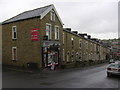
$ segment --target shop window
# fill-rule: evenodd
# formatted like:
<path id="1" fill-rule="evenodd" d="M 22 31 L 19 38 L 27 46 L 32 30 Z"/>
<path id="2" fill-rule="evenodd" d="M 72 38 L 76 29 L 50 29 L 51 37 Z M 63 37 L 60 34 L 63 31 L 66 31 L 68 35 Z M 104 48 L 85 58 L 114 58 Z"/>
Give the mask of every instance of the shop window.
<path id="1" fill-rule="evenodd" d="M 12 26 L 12 39 L 17 39 L 17 27 L 16 26 Z"/>
<path id="2" fill-rule="evenodd" d="M 12 47 L 12 60 L 17 60 L 17 48 L 16 47 Z"/>

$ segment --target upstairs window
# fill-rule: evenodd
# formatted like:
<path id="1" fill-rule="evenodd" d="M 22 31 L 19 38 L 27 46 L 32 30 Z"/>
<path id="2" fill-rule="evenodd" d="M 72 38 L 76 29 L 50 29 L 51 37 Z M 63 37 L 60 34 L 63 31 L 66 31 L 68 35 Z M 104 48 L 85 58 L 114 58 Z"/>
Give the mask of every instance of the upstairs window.
<path id="1" fill-rule="evenodd" d="M 63 35 L 62 39 L 63 37 L 63 45 L 64 43 L 64 32 Z"/>
<path id="2" fill-rule="evenodd" d="M 55 21 L 55 14 L 53 10 L 50 12 L 50 19 L 51 21 Z"/>
<path id="3" fill-rule="evenodd" d="M 46 35 L 48 36 L 48 40 L 51 39 L 51 24 L 46 24 Z"/>
<path id="4" fill-rule="evenodd" d="M 59 40 L 59 27 L 55 25 L 55 40 Z"/>
<path id="5" fill-rule="evenodd" d="M 93 47 L 92 42 L 90 47 L 91 53 L 93 51 Z"/>
<path id="6" fill-rule="evenodd" d="M 74 46 L 74 40 L 75 39 L 71 38 L 72 45 L 72 49 Z"/>
<path id="7" fill-rule="evenodd" d="M 88 49 L 88 42 L 86 40 L 86 49 Z"/>
<path id="8" fill-rule="evenodd" d="M 12 39 L 17 39 L 17 30 L 16 26 L 12 26 Z"/>
<path id="9" fill-rule="evenodd" d="M 94 44 L 94 51 L 96 51 L 96 44 Z"/>
<path id="10" fill-rule="evenodd" d="M 79 47 L 81 50 L 82 46 L 82 40 L 79 40 Z"/>
<path id="11" fill-rule="evenodd" d="M 63 61 L 65 61 L 65 50 L 63 48 Z"/>

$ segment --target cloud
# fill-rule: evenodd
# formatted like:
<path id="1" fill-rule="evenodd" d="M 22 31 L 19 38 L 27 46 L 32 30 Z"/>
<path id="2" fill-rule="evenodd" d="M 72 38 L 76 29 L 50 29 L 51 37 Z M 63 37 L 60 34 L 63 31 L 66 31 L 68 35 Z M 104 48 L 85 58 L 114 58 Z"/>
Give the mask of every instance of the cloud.
<path id="1" fill-rule="evenodd" d="M 117 1 L 119 0 L 68 0 L 70 1 L 66 0 L 46 0 L 10 0 L 11 1 L 5 0 L 0 0 L 0 12 L 1 10 L 2 14 L 0 14 L 0 22 L 1 22 L 14 16 L 25 11 L 41 7 L 46 5 L 53 4 L 54 4 L 64 24 L 65 24 L 64 27 L 70 27 L 74 30 L 79 30 L 79 32 L 87 32 L 87 33 L 92 35 L 93 37 L 95 34 L 95 33 L 100 35 L 102 39 L 104 37 L 105 39 L 108 33 L 112 33 L 115 35 L 111 35 L 109 38 L 113 37 L 114 38 L 116 34 L 113 33 L 118 33 L 118 14 L 118 10 Z M 103 36 L 101 35 L 104 34 Z"/>
<path id="2" fill-rule="evenodd" d="M 114 31 L 114 30 L 109 28 L 110 27 L 116 29 L 117 32 L 117 19 L 118 21 L 117 17 L 118 13 L 117 15 L 117 5 L 113 7 L 113 5 L 111 8 L 112 3 L 108 4 L 94 4 L 88 3 L 90 4 L 85 3 L 87 4 L 80 6 L 80 3 L 79 6 L 74 5 L 71 7 L 69 7 L 70 10 L 66 12 L 62 12 L 66 14 L 63 18 L 65 19 L 63 19 L 66 23 L 66 27 L 67 25 L 69 26 L 73 26 L 73 29 L 77 29 L 81 31 L 87 31 L 89 32 L 90 30 L 95 31 L 97 30 L 100 31 L 98 30 L 107 31 L 102 29 L 106 29 L 108 28 L 110 30 Z M 67 5 L 66 7 L 68 7 Z M 64 11 L 66 11 L 65 9 Z M 70 16 L 72 17 L 69 17 Z"/>

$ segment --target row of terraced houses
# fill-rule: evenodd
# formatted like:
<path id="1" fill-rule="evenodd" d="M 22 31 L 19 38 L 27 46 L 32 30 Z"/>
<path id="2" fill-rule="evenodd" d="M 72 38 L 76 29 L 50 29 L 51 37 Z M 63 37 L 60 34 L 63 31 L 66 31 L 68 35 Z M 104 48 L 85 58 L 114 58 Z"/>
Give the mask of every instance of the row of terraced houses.
<path id="1" fill-rule="evenodd" d="M 109 53 L 110 51 L 109 47 L 105 46 L 98 41 L 97 39 L 93 39 L 90 35 L 78 33 L 77 31 L 72 31 L 71 28 L 63 28 L 63 23 L 56 10 L 54 6 L 55 5 L 49 5 L 47 6 L 28 11 L 22 13 L 7 20 L 3 22 L 2 23 L 2 61 L 3 65 L 21 66 L 22 67 L 43 68 L 48 67 L 54 64 L 58 67 L 71 66 L 81 65 L 85 65 L 89 64 L 94 63 L 104 62 L 109 59 Z"/>

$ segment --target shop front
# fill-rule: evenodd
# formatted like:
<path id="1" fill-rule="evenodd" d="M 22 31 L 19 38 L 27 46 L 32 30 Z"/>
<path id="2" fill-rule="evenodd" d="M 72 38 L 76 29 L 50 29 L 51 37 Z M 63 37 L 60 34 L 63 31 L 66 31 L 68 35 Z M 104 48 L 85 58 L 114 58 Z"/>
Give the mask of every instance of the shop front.
<path id="1" fill-rule="evenodd" d="M 60 43 L 57 41 L 45 41 L 43 42 L 42 51 L 42 65 L 44 68 L 48 68 L 55 69 L 55 67 L 58 67 L 60 62 L 59 59 L 60 61 L 59 57 L 60 57 L 59 53 L 60 47 Z"/>

